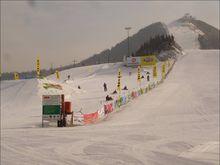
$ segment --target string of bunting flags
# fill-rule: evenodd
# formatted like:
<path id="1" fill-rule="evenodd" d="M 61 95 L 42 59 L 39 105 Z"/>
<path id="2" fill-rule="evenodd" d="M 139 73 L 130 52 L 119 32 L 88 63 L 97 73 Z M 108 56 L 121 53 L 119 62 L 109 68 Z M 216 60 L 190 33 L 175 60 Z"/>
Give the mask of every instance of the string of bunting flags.
<path id="1" fill-rule="evenodd" d="M 161 66 L 162 76 L 162 77 L 159 81 L 150 83 L 144 87 L 141 88 L 136 90 L 130 91 L 128 93 L 124 94 L 119 93 L 114 99 L 110 101 L 106 101 L 101 109 L 93 113 L 85 114 L 79 113 L 75 113 L 74 116 L 74 121 L 76 125 L 84 125 L 96 123 L 108 117 L 108 115 L 112 113 L 120 110 L 120 107 L 126 104 L 132 100 L 137 98 L 137 97 L 142 95 L 148 92 L 159 85 L 160 84 L 164 82 L 164 80 L 172 69 L 176 61 L 174 60 L 168 60 L 167 62 L 163 62 Z M 120 82 L 121 76 L 121 71 L 119 68 L 118 75 L 118 79 L 117 88 L 119 92 L 121 90 L 120 86 L 121 86 Z M 153 77 L 157 77 L 157 67 L 155 64 L 152 69 L 153 69 Z M 140 81 L 140 67 L 138 67 L 138 75 L 137 80 Z"/>

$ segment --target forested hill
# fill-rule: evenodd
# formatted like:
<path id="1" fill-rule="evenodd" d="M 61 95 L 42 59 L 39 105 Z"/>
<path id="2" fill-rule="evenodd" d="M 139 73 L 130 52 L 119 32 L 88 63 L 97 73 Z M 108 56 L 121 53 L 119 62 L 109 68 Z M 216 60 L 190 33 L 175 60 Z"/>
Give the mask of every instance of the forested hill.
<path id="1" fill-rule="evenodd" d="M 114 46 L 113 46 L 111 50 L 109 49 L 107 49 L 86 59 L 81 62 L 82 65 L 89 65 L 102 63 L 113 62 L 117 62 L 122 61 L 124 56 L 127 55 L 128 49 L 128 40 L 126 37 L 126 39 L 118 43 Z M 169 35 L 169 32 L 167 27 L 164 23 L 158 22 L 156 23 L 154 23 L 140 30 L 135 34 L 131 36 L 130 37 L 130 50 L 131 54 L 136 52 L 140 47 L 142 45 L 146 42 L 148 42 L 151 38 L 155 38 L 156 36 L 160 36 L 165 35 L 163 36 Z"/>

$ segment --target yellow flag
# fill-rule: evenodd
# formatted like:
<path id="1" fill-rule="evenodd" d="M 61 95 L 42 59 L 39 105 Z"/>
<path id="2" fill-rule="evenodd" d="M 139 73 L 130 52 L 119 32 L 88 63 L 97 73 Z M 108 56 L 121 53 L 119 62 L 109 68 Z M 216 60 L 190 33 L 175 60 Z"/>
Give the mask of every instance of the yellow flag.
<path id="1" fill-rule="evenodd" d="M 166 73 L 165 66 L 165 62 L 163 62 L 162 67 L 162 78 L 165 79 L 165 71 Z"/>
<path id="2" fill-rule="evenodd" d="M 165 63 L 165 61 L 162 65 L 162 73 L 164 73 L 165 75 L 166 69 L 165 65 L 166 67 Z"/>
<path id="3" fill-rule="evenodd" d="M 141 81 L 140 70 L 140 66 L 138 66 L 137 81 L 140 82 Z"/>
<path id="4" fill-rule="evenodd" d="M 117 88 L 120 94 L 121 90 L 121 69 L 119 67 L 118 74 L 118 79 Z"/>
<path id="5" fill-rule="evenodd" d="M 60 79 L 59 71 L 57 69 L 56 71 L 56 78 L 59 79 Z"/>
<path id="6" fill-rule="evenodd" d="M 157 66 L 155 64 L 153 67 L 153 77 L 156 78 L 157 78 Z"/>
<path id="7" fill-rule="evenodd" d="M 15 72 L 14 75 L 14 80 L 19 80 L 19 74 Z"/>
<path id="8" fill-rule="evenodd" d="M 37 77 L 40 77 L 40 62 L 39 57 L 37 57 L 36 66 Z"/>

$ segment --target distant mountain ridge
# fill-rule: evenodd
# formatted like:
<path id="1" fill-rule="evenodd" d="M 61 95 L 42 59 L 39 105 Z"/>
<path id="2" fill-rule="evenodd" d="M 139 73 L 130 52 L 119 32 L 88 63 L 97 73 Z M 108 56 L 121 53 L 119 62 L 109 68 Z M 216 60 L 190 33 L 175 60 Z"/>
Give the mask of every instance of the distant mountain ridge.
<path id="1" fill-rule="evenodd" d="M 112 62 L 116 62 L 123 61 L 123 57 L 128 54 L 128 39 L 125 39 L 114 46 L 111 50 L 109 49 L 107 49 L 84 60 L 79 63 L 82 65 L 90 65 L 102 63 Z M 136 52 L 144 42 L 146 42 L 150 40 L 150 38 L 153 38 L 158 35 L 168 35 L 169 33 L 169 31 L 167 27 L 164 23 L 160 22 L 156 22 L 140 30 L 135 34 L 129 37 L 130 43 L 130 54 L 132 54 L 132 52 Z"/>
<path id="2" fill-rule="evenodd" d="M 192 23 L 205 34 L 203 35 L 199 35 L 198 39 L 200 43 L 201 49 L 220 49 L 220 45 L 219 38 L 220 30 L 219 30 L 212 26 L 200 20 L 192 20 Z"/>
<path id="3" fill-rule="evenodd" d="M 197 41 L 196 46 L 200 49 L 220 49 L 220 45 L 219 38 L 220 30 L 200 20 L 196 19 L 189 14 L 186 14 L 181 18 L 171 23 L 167 26 L 167 25 L 161 22 L 157 22 L 150 25 L 140 30 L 136 33 L 130 37 L 130 54 L 135 53 L 144 43 L 157 36 L 164 35 L 168 35 L 172 33 L 171 28 L 173 27 L 178 29 L 180 27 L 188 27 L 187 29 L 189 33 L 188 32 L 188 36 L 194 33 L 194 37 L 191 37 L 192 42 L 187 44 L 190 45 L 196 40 Z M 55 72 L 55 70 L 64 70 L 72 68 L 77 67 L 88 65 L 92 65 L 110 62 L 110 63 L 119 62 L 123 61 L 123 57 L 128 54 L 128 40 L 127 38 L 122 41 L 118 43 L 110 49 L 106 49 L 101 52 L 94 55 L 76 64 L 67 65 L 60 67 L 56 68 L 52 68 L 48 70 L 43 69 L 41 72 L 43 76 L 49 75 Z M 27 78 L 32 78 L 36 77 L 35 71 L 27 71 L 29 72 L 18 73 L 22 79 Z M 177 36 L 174 34 L 174 40 L 177 41 L 174 48 L 176 51 L 169 52 L 173 56 L 180 50 L 182 46 L 178 40 Z M 13 79 L 15 73 L 12 72 L 8 73 L 2 73 L 1 80 L 6 80 Z M 185 39 L 188 43 L 188 39 L 185 34 L 180 31 L 181 35 L 180 39 L 186 38 Z M 165 55 L 164 56 L 162 52 L 158 57 L 162 59 Z"/>

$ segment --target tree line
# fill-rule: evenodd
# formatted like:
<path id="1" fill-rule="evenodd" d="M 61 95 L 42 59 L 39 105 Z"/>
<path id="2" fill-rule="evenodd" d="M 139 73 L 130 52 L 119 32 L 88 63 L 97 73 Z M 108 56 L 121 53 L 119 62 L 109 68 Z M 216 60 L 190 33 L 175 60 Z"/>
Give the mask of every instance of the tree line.
<path id="1" fill-rule="evenodd" d="M 132 56 L 145 56 L 149 54 L 157 54 L 161 52 L 162 51 L 169 50 L 173 48 L 171 47 L 175 44 L 174 37 L 173 35 L 158 35 L 153 38 L 151 37 L 149 41 L 144 43 L 145 44 L 142 44 L 138 50 L 134 53 L 132 53 Z"/>

